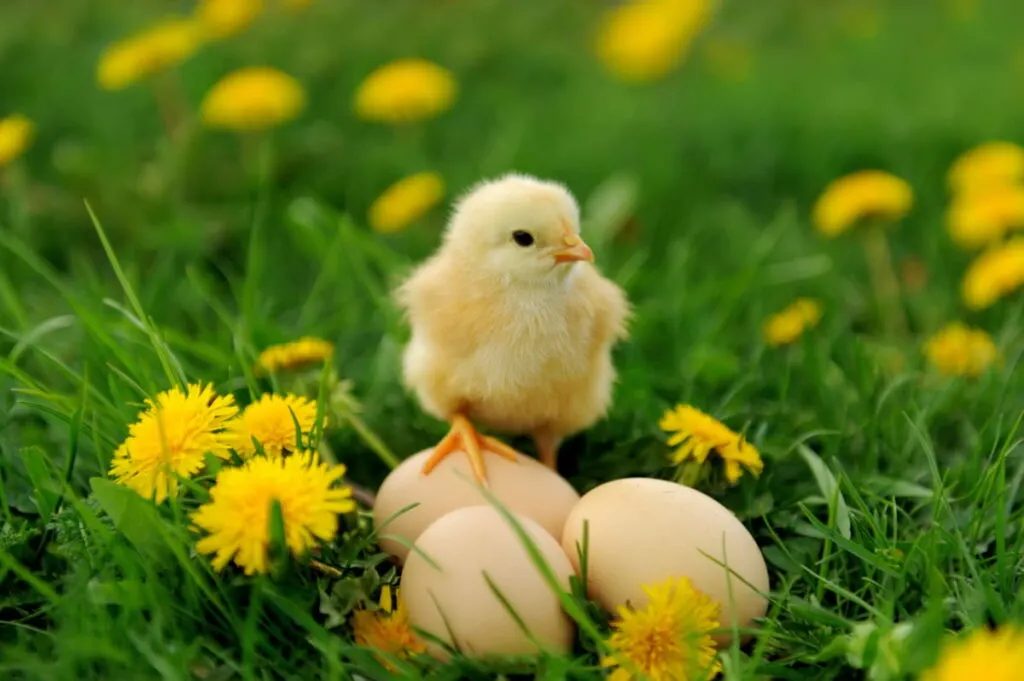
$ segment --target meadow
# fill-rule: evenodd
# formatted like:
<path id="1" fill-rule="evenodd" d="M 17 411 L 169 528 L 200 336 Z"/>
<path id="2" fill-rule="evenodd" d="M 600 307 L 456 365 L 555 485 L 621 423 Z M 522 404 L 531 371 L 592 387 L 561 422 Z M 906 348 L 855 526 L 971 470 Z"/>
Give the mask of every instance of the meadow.
<path id="1" fill-rule="evenodd" d="M 1024 262 L 1008 262 L 1003 295 L 982 305 L 965 299 L 962 281 L 981 250 L 962 247 L 949 233 L 950 168 L 966 151 L 993 140 L 1024 144 L 1024 6 L 1010 0 L 910 2 L 724 0 L 663 75 L 637 83 L 621 78 L 593 49 L 610 2 L 503 3 L 497 0 L 272 2 L 244 29 L 219 37 L 151 76 L 115 90 L 98 83 L 97 67 L 107 46 L 171 14 L 187 15 L 191 2 L 7 2 L 0 13 L 0 118 L 21 113 L 33 122 L 30 143 L 0 166 L 0 678 L 16 680 L 110 679 L 603 678 L 599 645 L 611 622 L 580 597 L 581 632 L 572 654 L 503 660 L 384 658 L 353 634 L 353 613 L 370 608 L 399 576 L 375 544 L 365 506 L 338 519 L 338 532 L 312 556 L 289 557 L 275 510 L 267 568 L 248 575 L 237 564 L 214 569 L 193 515 L 227 461 L 207 456 L 158 504 L 117 483 L 110 469 L 148 397 L 200 382 L 245 407 L 266 391 L 302 394 L 318 402 L 306 433 L 325 460 L 343 464 L 358 501 L 381 485 L 392 462 L 431 446 L 447 432 L 401 386 L 401 352 L 410 332 L 389 293 L 438 243 L 452 201 L 480 180 L 515 170 L 563 182 L 582 204 L 582 229 L 602 271 L 626 290 L 635 309 L 630 338 L 614 351 L 619 378 L 608 418 L 562 445 L 559 470 L 580 493 L 623 477 L 685 478 L 735 513 L 762 548 L 770 573 L 769 610 L 750 642 L 720 649 L 721 679 L 958 679 L 965 669 L 994 681 L 1018 679 L 1024 666 L 1024 450 L 1022 446 L 1024 311 Z M 225 74 L 248 66 L 270 66 L 292 76 L 302 89 L 303 105 L 273 129 L 238 131 L 204 123 L 204 97 Z M 450 71 L 457 87 L 444 111 L 401 125 L 369 119 L 354 100 L 373 69 L 406 56 L 427 59 Z M 659 422 L 669 408 L 689 404 L 723 423 L 755 446 L 764 469 L 730 484 L 713 456 L 703 466 L 677 465 Z M 909 185 L 913 199 L 884 226 L 855 225 L 829 237 L 815 221 L 816 202 L 832 181 L 861 170 L 882 170 Z M 372 220 L 376 199 L 398 180 L 427 171 L 443 179 L 439 198 L 407 220 Z M 308 336 L 334 345 L 327 362 L 298 373 L 258 372 L 261 351 Z M 771 317 L 799 299 L 813 300 L 817 312 L 784 343 L 770 343 L 765 328 Z M 936 333 L 958 320 L 983 333 L 985 341 L 952 342 L 941 357 L 924 351 Z M 530 453 L 528 439 L 508 440 Z"/>

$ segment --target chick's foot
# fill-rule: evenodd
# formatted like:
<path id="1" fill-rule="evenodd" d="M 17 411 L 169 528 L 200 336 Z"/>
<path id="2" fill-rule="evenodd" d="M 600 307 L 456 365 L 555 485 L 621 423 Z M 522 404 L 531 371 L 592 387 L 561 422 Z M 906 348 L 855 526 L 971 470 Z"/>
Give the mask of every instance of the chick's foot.
<path id="1" fill-rule="evenodd" d="M 495 438 L 481 434 L 463 414 L 457 414 L 452 419 L 450 431 L 435 447 L 431 455 L 423 466 L 422 473 L 427 476 L 442 461 L 450 455 L 458 451 L 465 451 L 469 459 L 475 479 L 483 485 L 487 484 L 486 472 L 483 457 L 483 451 L 492 452 L 511 461 L 517 461 L 519 454 L 516 450 Z"/>

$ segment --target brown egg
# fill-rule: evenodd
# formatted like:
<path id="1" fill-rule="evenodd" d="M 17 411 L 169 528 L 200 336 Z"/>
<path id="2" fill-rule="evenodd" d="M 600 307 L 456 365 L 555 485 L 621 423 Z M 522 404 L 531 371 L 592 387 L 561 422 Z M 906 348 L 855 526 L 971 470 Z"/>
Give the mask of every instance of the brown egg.
<path id="1" fill-rule="evenodd" d="M 402 592 L 411 625 L 440 639 L 471 657 L 486 657 L 492 655 L 530 655 L 538 652 L 538 642 L 544 649 L 557 653 L 569 653 L 574 641 L 574 624 L 563 611 L 558 597 L 545 580 L 512 527 L 492 506 L 476 506 L 456 510 L 437 520 L 421 534 L 407 559 L 402 575 Z M 555 539 L 538 524 L 523 515 L 514 514 L 557 578 L 562 589 L 568 592 L 572 567 Z M 535 639 L 534 643 L 488 584 L 488 578 Z M 449 656 L 444 648 L 428 639 L 428 653 L 445 661 Z"/>
<path id="2" fill-rule="evenodd" d="M 580 567 L 577 544 L 582 545 L 584 521 L 588 529 L 588 595 L 612 613 L 618 606 L 629 604 L 640 609 L 649 602 L 642 586 L 660 583 L 671 577 L 687 577 L 696 588 L 721 604 L 719 620 L 722 627 L 751 627 L 755 618 L 765 615 L 768 601 L 757 592 L 767 593 L 769 585 L 765 561 L 754 539 L 734 514 L 710 497 L 694 489 L 669 481 L 645 478 L 619 479 L 599 486 L 583 496 L 568 517 L 562 536 L 562 546 L 579 574 Z M 727 644 L 732 636 L 723 634 L 715 637 L 720 643 Z"/>
<path id="3" fill-rule="evenodd" d="M 400 563 L 405 560 L 410 546 L 431 523 L 450 511 L 474 505 L 488 505 L 487 501 L 476 486 L 467 457 L 459 452 L 447 457 L 427 476 L 420 471 L 433 449 L 428 449 L 410 457 L 388 475 L 379 489 L 373 511 L 375 529 L 380 536 L 380 547 Z M 484 453 L 490 492 L 509 510 L 526 516 L 537 522 L 558 541 L 570 509 L 579 499 L 579 495 L 566 480 L 533 458 L 522 455 L 515 463 L 496 455 Z M 388 522 L 393 515 L 416 502 L 420 505 L 396 516 Z"/>

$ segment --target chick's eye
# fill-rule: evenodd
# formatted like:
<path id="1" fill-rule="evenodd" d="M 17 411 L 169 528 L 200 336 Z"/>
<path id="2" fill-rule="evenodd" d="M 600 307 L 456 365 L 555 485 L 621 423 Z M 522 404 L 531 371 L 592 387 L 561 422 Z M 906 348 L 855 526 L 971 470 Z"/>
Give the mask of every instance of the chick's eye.
<path id="1" fill-rule="evenodd" d="M 534 239 L 533 235 L 526 231 L 518 230 L 513 233 L 512 237 L 515 243 L 522 247 L 529 247 L 534 243 Z"/>

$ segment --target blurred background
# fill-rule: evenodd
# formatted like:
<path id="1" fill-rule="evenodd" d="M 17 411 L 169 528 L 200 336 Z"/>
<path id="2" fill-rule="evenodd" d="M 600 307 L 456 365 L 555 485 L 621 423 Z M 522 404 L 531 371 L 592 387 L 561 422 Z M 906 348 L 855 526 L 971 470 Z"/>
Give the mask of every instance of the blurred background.
<path id="1" fill-rule="evenodd" d="M 829 180 L 862 167 L 884 169 L 910 181 L 918 200 L 890 246 L 899 269 L 918 265 L 907 303 L 913 330 L 931 329 L 958 311 L 956 282 L 970 257 L 954 248 L 943 230 L 946 168 L 957 155 L 984 140 L 1024 138 L 1024 6 L 1014 0 L 772 0 L 729 0 L 712 7 L 675 50 L 651 78 L 626 78 L 595 47 L 614 2 L 591 0 L 521 3 L 492 0 L 266 0 L 238 29 L 208 40 L 168 67 L 116 90 L 98 83 L 98 66 L 112 45 L 169 18 L 198 11 L 190 1 L 7 0 L 0 11 L 0 116 L 23 113 L 35 126 L 33 141 L 20 158 L 0 170 L 0 228 L 4 233 L 0 279 L 5 350 L 30 331 L 56 356 L 104 375 L 109 366 L 94 337 L 65 315 L 86 310 L 101 325 L 120 316 L 104 299 L 123 297 L 83 201 L 88 200 L 142 306 L 165 333 L 190 375 L 241 385 L 237 362 L 271 343 L 314 334 L 338 343 L 339 370 L 354 379 L 372 424 L 389 429 L 394 449 L 414 452 L 440 425 L 418 415 L 396 382 L 403 330 L 387 301 L 387 288 L 436 245 L 450 200 L 480 179 L 514 170 L 562 180 L 580 199 L 599 236 L 601 265 L 629 289 L 641 312 L 634 343 L 624 351 L 624 393 L 608 431 L 635 432 L 681 392 L 727 387 L 743 373 L 764 317 L 801 293 L 841 302 L 835 328 L 869 329 L 873 322 L 862 259 L 844 240 L 822 240 L 809 225 L 810 206 Z M 306 95 L 303 110 L 270 131 L 244 133 L 205 126 L 199 112 L 204 99 L 221 77 L 247 66 L 271 66 L 295 78 Z M 367 119 L 354 106 L 357 91 L 376 68 L 409 56 L 428 60 L 448 71 L 458 87 L 450 106 L 424 119 L 397 126 Z M 404 228 L 375 233 L 367 217 L 373 202 L 397 180 L 422 171 L 443 177 L 443 198 Z M 47 376 L 52 389 L 75 384 L 46 360 L 24 356 L 24 371 Z M 625 42 L 657 42 L 657 29 L 627 33 Z M 145 338 L 115 335 L 130 348 L 144 348 Z"/>

